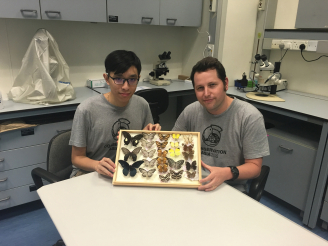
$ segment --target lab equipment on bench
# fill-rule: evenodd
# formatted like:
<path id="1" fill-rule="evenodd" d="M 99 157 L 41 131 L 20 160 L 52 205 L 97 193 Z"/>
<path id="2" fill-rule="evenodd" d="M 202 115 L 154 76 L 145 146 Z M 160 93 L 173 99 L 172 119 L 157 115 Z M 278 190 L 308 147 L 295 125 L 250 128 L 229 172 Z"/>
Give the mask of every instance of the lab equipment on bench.
<path id="1" fill-rule="evenodd" d="M 154 78 L 149 81 L 152 84 L 160 86 L 163 85 L 169 85 L 170 83 L 170 81 L 166 80 L 163 79 L 165 78 L 160 78 L 161 75 L 166 75 L 169 71 L 168 67 L 166 66 L 166 62 L 171 59 L 171 55 L 170 57 L 171 52 L 170 51 L 162 53 L 158 56 L 160 60 L 154 63 L 153 67 L 153 71 L 148 74 Z"/>

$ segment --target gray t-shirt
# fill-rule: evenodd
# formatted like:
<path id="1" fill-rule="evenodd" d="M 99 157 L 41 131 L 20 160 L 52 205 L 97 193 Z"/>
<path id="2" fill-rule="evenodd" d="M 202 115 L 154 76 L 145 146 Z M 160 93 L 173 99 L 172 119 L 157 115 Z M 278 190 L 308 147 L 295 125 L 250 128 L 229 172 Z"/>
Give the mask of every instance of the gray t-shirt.
<path id="1" fill-rule="evenodd" d="M 141 97 L 134 95 L 131 98 L 127 106 L 123 107 L 118 107 L 110 104 L 102 94 L 96 96 L 89 98 L 81 103 L 76 110 L 73 122 L 71 136 L 69 144 L 78 147 L 86 147 L 86 156 L 94 160 L 100 160 L 104 157 L 107 157 L 115 161 L 117 146 L 117 134 L 120 129 L 140 130 L 153 121 L 149 105 L 146 100 Z M 75 175 L 78 170 L 73 164 L 73 170 L 71 176 Z"/>
<path id="2" fill-rule="evenodd" d="M 228 109 L 220 115 L 212 115 L 197 101 L 187 106 L 178 118 L 172 131 L 185 131 L 200 132 L 201 138 L 201 158 L 203 162 L 211 166 L 223 167 L 230 166 L 238 166 L 244 164 L 246 159 L 253 159 L 263 157 L 269 155 L 269 148 L 266 130 L 264 124 L 263 116 L 255 107 L 248 103 L 235 98 Z M 227 183 L 240 190 L 245 190 L 245 185 L 248 180 L 236 180 L 232 182 L 227 181 Z M 208 176 L 209 171 L 203 168 L 202 175 L 204 177 Z"/>

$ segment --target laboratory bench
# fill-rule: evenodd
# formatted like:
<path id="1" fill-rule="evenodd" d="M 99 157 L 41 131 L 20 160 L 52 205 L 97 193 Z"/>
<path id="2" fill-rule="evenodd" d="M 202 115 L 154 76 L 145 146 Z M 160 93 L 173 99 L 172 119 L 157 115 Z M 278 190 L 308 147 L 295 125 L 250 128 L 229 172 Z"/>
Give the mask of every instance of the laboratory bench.
<path id="1" fill-rule="evenodd" d="M 276 93 L 286 102 L 273 102 L 257 101 L 247 98 L 245 93 L 240 91 L 233 87 L 229 87 L 227 93 L 247 101 L 259 109 L 262 113 L 266 122 L 271 126 L 267 129 L 271 155 L 264 158 L 264 164 L 270 166 L 271 170 L 266 187 L 267 191 L 303 211 L 303 223 L 314 229 L 318 219 L 324 197 L 328 171 L 328 147 L 327 143 L 328 129 L 328 109 L 328 98 L 320 96 L 288 90 Z M 95 95 L 108 92 L 109 88 L 95 88 L 79 87 L 75 89 L 77 99 L 59 104 L 43 105 L 36 105 L 16 103 L 9 101 L 5 101 L 5 108 L 0 111 L 0 120 L 7 120 L 21 118 L 43 119 L 56 115 L 50 120 L 59 119 L 47 124 L 41 124 L 33 128 L 32 133 L 24 133 L 20 130 L 0 133 L 0 209 L 6 208 L 39 199 L 35 191 L 29 192 L 33 182 L 30 176 L 30 170 L 37 166 L 45 167 L 48 142 L 59 131 L 71 128 L 73 114 L 76 108 L 83 100 Z M 183 108 L 182 103 L 186 95 L 194 95 L 192 83 L 173 80 L 169 86 L 156 86 L 143 81 L 138 84 L 138 88 L 165 88 L 169 93 L 169 97 L 177 98 L 177 117 Z M 324 221 L 328 221 L 328 194 L 321 217 Z M 65 120 L 60 119 L 59 115 L 63 115 Z M 13 180 L 9 182 L 11 176 Z"/>

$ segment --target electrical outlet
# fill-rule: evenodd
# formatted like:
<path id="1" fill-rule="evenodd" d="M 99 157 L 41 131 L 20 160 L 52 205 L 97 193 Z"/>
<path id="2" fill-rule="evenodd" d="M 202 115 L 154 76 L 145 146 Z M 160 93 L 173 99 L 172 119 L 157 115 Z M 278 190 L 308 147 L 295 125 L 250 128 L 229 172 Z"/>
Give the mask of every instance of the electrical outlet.
<path id="1" fill-rule="evenodd" d="M 306 48 L 308 44 L 308 41 L 306 40 L 293 40 L 292 47 L 293 50 L 300 50 L 299 46 L 302 44 L 304 44 Z"/>
<path id="2" fill-rule="evenodd" d="M 279 49 L 279 45 L 281 42 L 281 40 L 274 39 L 272 40 L 271 49 Z"/>
<path id="3" fill-rule="evenodd" d="M 284 48 L 285 50 L 290 49 L 292 49 L 292 41 L 294 40 L 282 40 L 282 44 L 283 42 L 285 46 Z"/>
<path id="4" fill-rule="evenodd" d="M 262 11 L 266 10 L 265 9 L 266 0 L 259 0 L 258 9 L 258 10 Z"/>
<path id="5" fill-rule="evenodd" d="M 314 40 L 310 40 L 309 39 L 308 44 L 306 48 L 307 51 L 315 51 L 317 50 L 318 42 L 319 41 Z"/>
<path id="6" fill-rule="evenodd" d="M 214 44 L 207 44 L 206 51 L 207 51 L 207 55 L 205 56 L 209 57 L 213 57 L 214 51 Z"/>

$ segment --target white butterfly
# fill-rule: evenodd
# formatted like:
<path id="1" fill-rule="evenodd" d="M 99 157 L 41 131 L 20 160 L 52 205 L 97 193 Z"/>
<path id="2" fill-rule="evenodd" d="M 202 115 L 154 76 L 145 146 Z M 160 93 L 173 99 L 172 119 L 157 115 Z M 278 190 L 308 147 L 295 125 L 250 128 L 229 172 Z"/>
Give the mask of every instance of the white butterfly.
<path id="1" fill-rule="evenodd" d="M 146 160 L 148 159 L 143 159 L 145 165 L 146 167 L 150 166 L 148 167 L 153 167 L 156 161 L 156 158 L 155 158 L 150 161 Z"/>
<path id="2" fill-rule="evenodd" d="M 152 147 L 152 146 L 155 142 L 156 141 L 151 141 L 149 142 L 144 139 L 141 139 L 140 142 L 141 142 L 141 146 L 143 146 L 143 147 L 148 149 Z"/>
<path id="3" fill-rule="evenodd" d="M 140 173 L 141 172 L 143 177 L 151 177 L 156 170 L 157 169 L 144 170 L 146 169 L 140 168 L 139 169 Z"/>
<path id="4" fill-rule="evenodd" d="M 143 157 L 148 158 L 146 157 L 152 158 L 154 154 L 156 151 L 156 149 L 150 150 L 149 152 L 143 149 L 140 151 L 142 151 Z"/>
<path id="5" fill-rule="evenodd" d="M 155 133 L 148 133 L 150 134 L 146 133 L 142 133 L 144 138 L 145 139 L 150 141 L 154 139 L 154 136 L 157 134 Z"/>
<path id="6" fill-rule="evenodd" d="M 193 136 L 191 135 L 183 135 L 184 140 L 186 145 L 190 145 L 193 144 Z"/>

